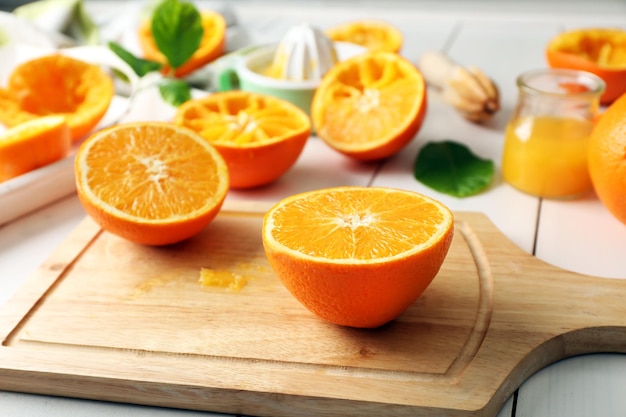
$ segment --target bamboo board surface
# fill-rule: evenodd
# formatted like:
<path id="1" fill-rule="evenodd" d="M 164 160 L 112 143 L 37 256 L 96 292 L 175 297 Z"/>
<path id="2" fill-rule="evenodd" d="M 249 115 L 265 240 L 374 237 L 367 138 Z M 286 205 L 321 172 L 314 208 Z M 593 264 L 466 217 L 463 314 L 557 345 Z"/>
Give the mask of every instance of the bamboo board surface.
<path id="1" fill-rule="evenodd" d="M 344 328 L 320 321 L 305 309 L 282 286 L 266 262 L 261 239 L 261 225 L 266 205 L 235 205 L 225 207 L 215 221 L 199 235 L 180 244 L 159 248 L 136 245 L 111 235 L 86 218 L 0 311 L 0 389 L 7 390 L 259 416 L 341 415 L 346 416 L 494 416 L 514 390 L 532 373 L 561 358 L 591 352 L 626 352 L 626 281 L 585 276 L 551 267 L 515 247 L 483 214 L 456 212 L 455 237 L 443 267 L 427 291 L 399 319 L 374 330 Z M 215 285 L 203 285 L 199 280 L 202 268 L 220 277 L 245 283 L 239 291 Z"/>

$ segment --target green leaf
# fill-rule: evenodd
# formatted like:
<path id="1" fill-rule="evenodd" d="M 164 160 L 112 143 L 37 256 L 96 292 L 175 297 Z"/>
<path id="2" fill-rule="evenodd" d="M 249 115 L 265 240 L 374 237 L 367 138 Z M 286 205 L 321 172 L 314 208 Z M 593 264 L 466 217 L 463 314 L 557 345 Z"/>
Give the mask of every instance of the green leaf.
<path id="1" fill-rule="evenodd" d="M 440 192 L 457 197 L 467 197 L 478 193 L 488 187 L 494 176 L 494 165 L 493 161 L 479 158 L 464 145 L 450 140 L 427 143 L 420 151 L 415 161 L 414 168 L 414 174 L 416 179 L 431 188 Z"/>
<path id="2" fill-rule="evenodd" d="M 174 79 L 164 79 L 159 84 L 159 90 L 162 98 L 168 103 L 176 107 L 180 106 L 183 103 L 191 99 L 191 88 L 188 83 L 182 80 Z"/>
<path id="3" fill-rule="evenodd" d="M 158 48 L 167 59 L 170 66 L 174 69 L 178 68 L 187 62 L 200 46 L 203 34 L 203 28 L 200 14 L 196 8 L 192 3 L 175 0 L 165 0 L 156 8 L 152 18 L 151 25 L 152 35 Z"/>
<path id="4" fill-rule="evenodd" d="M 114 42 L 109 42 L 108 45 L 110 49 L 132 68 L 135 73 L 140 77 L 145 75 L 150 72 L 158 71 L 162 68 L 162 64 L 157 62 L 143 59 L 139 58 L 135 56 L 120 45 Z"/>

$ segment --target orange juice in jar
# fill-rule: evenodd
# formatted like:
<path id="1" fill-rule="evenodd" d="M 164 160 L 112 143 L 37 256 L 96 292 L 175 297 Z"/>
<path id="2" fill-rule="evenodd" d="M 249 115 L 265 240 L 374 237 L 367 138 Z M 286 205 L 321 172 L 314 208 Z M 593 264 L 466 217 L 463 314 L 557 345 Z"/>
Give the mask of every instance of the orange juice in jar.
<path id="1" fill-rule="evenodd" d="M 592 186 L 587 167 L 587 143 L 593 127 L 593 121 L 597 114 L 600 96 L 604 90 L 604 81 L 592 74 L 580 71 L 547 69 L 528 72 L 520 76 L 517 81 L 519 92 L 517 107 L 506 129 L 502 166 L 504 180 L 519 190 L 535 196 L 550 198 L 572 198 L 582 195 L 591 190 Z"/>

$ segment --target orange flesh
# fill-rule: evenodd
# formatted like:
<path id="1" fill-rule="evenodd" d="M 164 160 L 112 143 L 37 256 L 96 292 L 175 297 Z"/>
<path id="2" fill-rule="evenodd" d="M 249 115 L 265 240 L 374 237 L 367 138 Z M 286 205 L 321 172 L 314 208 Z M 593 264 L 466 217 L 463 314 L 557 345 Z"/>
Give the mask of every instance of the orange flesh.
<path id="1" fill-rule="evenodd" d="M 205 208 L 218 192 L 220 184 L 217 173 L 206 168 L 215 165 L 214 156 L 206 152 L 201 144 L 189 141 L 182 147 L 177 145 L 176 140 L 172 140 L 171 131 L 153 127 L 149 134 L 135 134 L 131 131 L 112 132 L 106 141 L 96 141 L 91 146 L 84 162 L 87 167 L 85 179 L 88 189 L 100 200 L 123 213 L 146 220 L 174 219 L 180 216 L 186 216 Z"/>
<path id="2" fill-rule="evenodd" d="M 6 89 L 0 89 L 0 107 L 4 108 L 0 116 L 0 121 L 9 127 L 38 117 L 50 115 L 64 115 L 72 132 L 72 139 L 76 141 L 88 133 L 104 116 L 114 95 L 114 89 L 112 79 L 98 67 L 63 55 L 47 55 L 21 64 L 12 72 Z"/>
<path id="3" fill-rule="evenodd" d="M 0 134 L 0 182 L 23 174 L 61 159 L 69 153 L 71 144 L 70 131 L 65 120 L 62 116 L 47 116 L 22 123 Z"/>
<path id="4" fill-rule="evenodd" d="M 322 258 L 326 260 L 345 260 L 353 262 L 364 261 L 376 261 L 412 251 L 425 245 L 439 235 L 445 218 L 439 207 L 427 201 L 417 200 L 401 193 L 375 194 L 356 193 L 346 197 L 345 193 L 338 192 L 319 195 L 307 200 L 295 201 L 278 209 L 273 216 L 272 237 L 280 244 L 309 257 Z"/>
<path id="5" fill-rule="evenodd" d="M 607 68 L 626 68 L 626 31 L 609 29 L 589 29 L 569 32 L 555 38 L 549 46 L 549 49 L 573 54 L 581 57 L 598 64 L 599 66 Z"/>
<path id="6" fill-rule="evenodd" d="M 380 59 L 362 60 L 359 65 L 346 68 L 337 78 L 334 84 L 328 87 L 327 97 L 324 103 L 323 122 L 324 135 L 330 137 L 333 142 L 342 142 L 343 146 L 350 147 L 372 146 L 377 143 L 386 141 L 405 125 L 408 113 L 414 112 L 419 103 L 416 98 L 422 95 L 423 86 L 416 81 L 416 77 L 397 62 Z"/>
<path id="7" fill-rule="evenodd" d="M 262 144 L 283 138 L 293 133 L 307 127 L 300 116 L 285 108 L 276 105 L 271 101 L 256 95 L 229 95 L 223 100 L 206 100 L 194 102 L 189 102 L 181 108 L 177 117 L 177 122 L 196 131 L 212 143 L 217 144 L 239 146 Z"/>
<path id="8" fill-rule="evenodd" d="M 311 123 L 308 116 L 299 108 L 284 100 L 264 95 L 242 91 L 230 91 L 211 94 L 201 99 L 190 100 L 180 106 L 174 120 L 175 123 L 197 132 L 216 148 L 226 161 L 230 172 L 230 188 L 249 188 L 267 184 L 276 180 L 288 171 L 295 163 L 309 138 L 311 130 Z"/>

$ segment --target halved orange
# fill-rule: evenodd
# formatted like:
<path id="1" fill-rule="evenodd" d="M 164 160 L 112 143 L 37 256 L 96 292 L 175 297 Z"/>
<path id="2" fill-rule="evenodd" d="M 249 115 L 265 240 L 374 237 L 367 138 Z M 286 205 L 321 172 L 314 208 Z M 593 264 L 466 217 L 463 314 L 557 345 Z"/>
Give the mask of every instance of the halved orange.
<path id="1" fill-rule="evenodd" d="M 317 190 L 291 196 L 280 201 L 266 213 L 263 226 L 263 243 L 269 263 L 285 287 L 307 308 L 322 319 L 340 325 L 369 328 L 380 326 L 398 317 L 424 292 L 438 272 L 447 254 L 453 235 L 454 225 L 452 212 L 440 202 L 421 194 L 410 191 L 382 187 L 374 188 L 350 186 Z"/>
<path id="2" fill-rule="evenodd" d="M 80 200 L 88 214 L 105 230 L 134 242 L 150 245 L 162 245 L 175 243 L 193 236 L 207 226 L 219 212 L 228 190 L 228 172 L 226 164 L 217 150 L 195 132 L 171 123 L 153 122 L 139 122 L 119 125 L 94 133 L 79 147 L 75 162 L 77 192 Z"/>
<path id="3" fill-rule="evenodd" d="M 200 10 L 203 30 L 203 36 L 199 47 L 187 62 L 175 70 L 174 75 L 177 77 L 183 77 L 200 68 L 219 57 L 223 54 L 225 46 L 226 26 L 226 22 L 222 15 L 216 12 L 208 10 Z M 169 70 L 166 57 L 160 52 L 153 37 L 151 27 L 151 22 L 149 19 L 142 22 L 139 29 L 138 34 L 139 43 L 145 58 L 162 63 L 165 66 L 163 70 L 166 74 Z"/>
<path id="4" fill-rule="evenodd" d="M 386 158 L 398 152 L 414 138 L 421 126 L 426 113 L 427 103 L 427 92 L 424 78 L 414 64 L 397 54 L 388 52 L 368 52 L 338 63 L 325 75 L 313 98 L 311 112 L 314 127 L 319 137 L 336 150 L 359 160 L 374 160 Z"/>
<path id="5" fill-rule="evenodd" d="M 601 104 L 609 104 L 626 92 L 626 30 L 617 28 L 586 28 L 573 30 L 561 33 L 551 39 L 546 48 L 546 58 L 550 67 L 574 69 L 591 72 L 604 80 L 606 84 L 606 88 L 601 98 Z"/>
<path id="6" fill-rule="evenodd" d="M 325 30 L 326 35 L 334 41 L 354 43 L 365 47 L 373 51 L 385 51 L 398 53 L 401 49 L 403 42 L 403 36 L 399 29 L 387 22 L 378 20 L 358 20 L 340 24 L 329 28 Z"/>
<path id="7" fill-rule="evenodd" d="M 0 182 L 23 174 L 61 159 L 68 155 L 71 145 L 70 131 L 63 116 L 48 116 L 27 121 L 7 130 L 0 134 Z"/>
<path id="8" fill-rule="evenodd" d="M 311 129 L 310 120 L 304 111 L 289 102 L 275 97 L 242 91 L 228 91 L 211 94 L 203 98 L 189 100 L 179 107 L 174 122 L 197 132 L 216 148 L 224 158 L 229 168 L 231 188 L 251 188 L 271 183 L 288 171 L 298 159 L 310 135 Z"/>
<path id="9" fill-rule="evenodd" d="M 15 68 L 9 77 L 7 89 L 0 89 L 0 122 L 9 127 L 14 126 L 25 121 L 48 115 L 64 115 L 71 132 L 72 139 L 75 143 L 89 133 L 100 121 L 107 111 L 114 94 L 113 79 L 99 67 L 61 54 L 51 54 L 25 62 Z"/>

